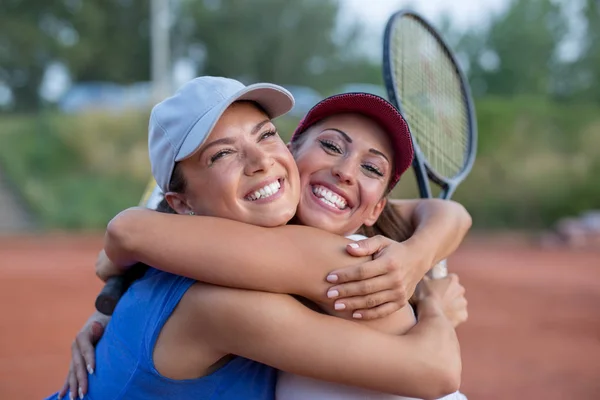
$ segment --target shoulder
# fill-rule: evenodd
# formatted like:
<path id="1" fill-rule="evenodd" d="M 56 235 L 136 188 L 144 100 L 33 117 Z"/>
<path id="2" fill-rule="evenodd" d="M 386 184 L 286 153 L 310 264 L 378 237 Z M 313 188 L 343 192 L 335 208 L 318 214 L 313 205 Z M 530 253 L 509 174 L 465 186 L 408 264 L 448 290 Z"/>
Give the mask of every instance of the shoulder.
<path id="1" fill-rule="evenodd" d="M 187 292 L 180 306 L 187 315 L 193 318 L 193 325 L 205 335 L 216 335 L 218 340 L 227 338 L 222 333 L 229 330 L 239 332 L 240 328 L 249 329 L 256 335 L 270 335 L 273 327 L 272 321 L 277 321 L 282 324 L 296 316 L 312 312 L 290 295 L 269 293 L 265 292 L 224 287 L 197 282 Z"/>

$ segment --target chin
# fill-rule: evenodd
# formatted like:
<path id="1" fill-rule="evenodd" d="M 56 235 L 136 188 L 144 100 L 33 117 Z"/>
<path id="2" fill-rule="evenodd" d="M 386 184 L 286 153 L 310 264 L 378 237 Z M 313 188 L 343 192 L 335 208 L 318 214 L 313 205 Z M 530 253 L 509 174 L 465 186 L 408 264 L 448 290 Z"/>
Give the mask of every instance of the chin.
<path id="1" fill-rule="evenodd" d="M 268 227 L 276 227 L 286 225 L 294 216 L 296 211 L 295 207 L 290 209 L 282 210 L 279 212 L 270 213 L 267 218 L 259 218 L 254 224 L 259 226 Z"/>
<path id="2" fill-rule="evenodd" d="M 322 218 L 322 216 L 314 215 L 305 215 L 299 214 L 298 221 L 303 225 L 323 230 L 330 233 L 342 235 L 344 231 L 342 227 L 326 218 Z"/>

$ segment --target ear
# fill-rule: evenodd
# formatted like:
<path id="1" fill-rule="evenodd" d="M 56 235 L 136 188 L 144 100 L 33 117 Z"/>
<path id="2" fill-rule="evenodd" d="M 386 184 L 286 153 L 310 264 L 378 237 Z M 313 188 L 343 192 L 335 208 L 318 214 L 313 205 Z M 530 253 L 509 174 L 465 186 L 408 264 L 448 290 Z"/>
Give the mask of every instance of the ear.
<path id="1" fill-rule="evenodd" d="M 387 203 L 387 197 L 384 197 L 376 204 L 371 212 L 367 217 L 363 225 L 370 226 L 368 227 L 373 226 L 378 219 Z"/>
<path id="2" fill-rule="evenodd" d="M 170 207 L 174 210 L 179 214 L 189 214 L 193 210 L 187 202 L 186 196 L 179 193 L 171 192 L 167 192 L 164 196 Z"/>

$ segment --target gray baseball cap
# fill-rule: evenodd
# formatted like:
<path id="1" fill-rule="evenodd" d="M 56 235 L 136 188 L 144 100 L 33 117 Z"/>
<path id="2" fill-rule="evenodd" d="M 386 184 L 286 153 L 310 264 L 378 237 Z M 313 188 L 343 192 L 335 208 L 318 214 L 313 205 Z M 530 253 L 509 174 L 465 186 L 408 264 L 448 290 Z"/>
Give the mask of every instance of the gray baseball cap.
<path id="1" fill-rule="evenodd" d="M 175 94 L 155 106 L 152 111 L 149 124 L 149 156 L 153 175 L 162 192 L 167 193 L 175 163 L 192 156 L 205 141 L 223 113 L 235 101 L 252 101 L 258 103 L 266 112 L 270 118 L 275 118 L 284 114 L 291 110 L 294 104 L 293 96 L 284 88 L 273 84 L 261 83 L 245 86 L 240 82 L 230 78 L 204 76 L 196 78 L 182 86 Z"/>

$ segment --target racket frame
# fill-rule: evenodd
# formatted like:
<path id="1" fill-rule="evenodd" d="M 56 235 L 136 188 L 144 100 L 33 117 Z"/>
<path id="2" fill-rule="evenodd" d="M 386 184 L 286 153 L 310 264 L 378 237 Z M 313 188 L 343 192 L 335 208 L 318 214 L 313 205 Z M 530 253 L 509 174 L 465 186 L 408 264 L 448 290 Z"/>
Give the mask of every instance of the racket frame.
<path id="1" fill-rule="evenodd" d="M 407 16 L 414 19 L 430 32 L 440 45 L 450 60 L 459 78 L 463 99 L 467 105 L 468 139 L 466 152 L 467 159 L 460 172 L 452 177 L 443 177 L 432 168 L 425 157 L 413 135 L 411 134 L 414 150 L 413 166 L 421 198 L 433 198 L 428 178 L 442 188 L 439 198 L 450 199 L 458 186 L 466 177 L 471 170 L 475 160 L 477 144 L 477 129 L 474 105 L 469 84 L 453 53 L 441 35 L 428 20 L 413 11 L 401 10 L 392 15 L 387 22 L 384 35 L 383 64 L 383 72 L 385 84 L 390 102 L 402 113 L 402 100 L 398 92 L 397 94 L 391 58 L 392 50 L 392 32 L 396 20 Z M 410 121 L 407 121 L 410 127 Z"/>

